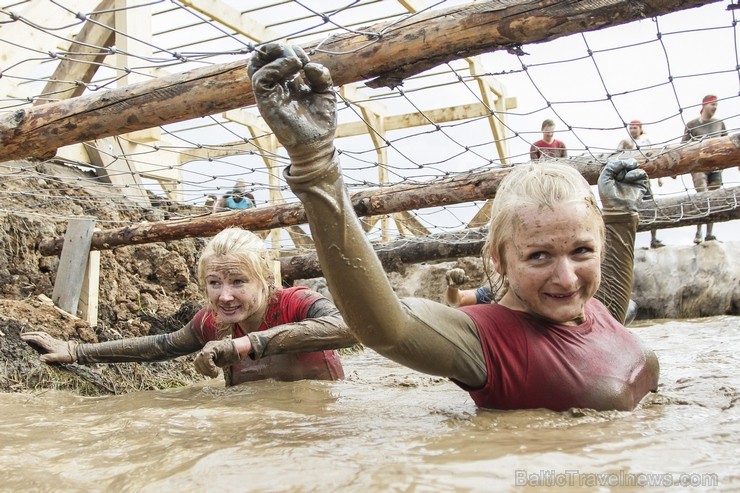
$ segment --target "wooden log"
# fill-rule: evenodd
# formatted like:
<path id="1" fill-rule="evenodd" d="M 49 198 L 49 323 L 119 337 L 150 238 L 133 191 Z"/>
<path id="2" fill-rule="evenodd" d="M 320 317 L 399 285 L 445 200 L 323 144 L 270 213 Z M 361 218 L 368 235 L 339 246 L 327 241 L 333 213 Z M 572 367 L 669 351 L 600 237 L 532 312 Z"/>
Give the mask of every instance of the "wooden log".
<path id="1" fill-rule="evenodd" d="M 405 239 L 382 245 L 374 245 L 375 251 L 386 272 L 401 272 L 406 265 L 425 261 L 479 255 L 485 238 L 486 231 L 482 229 L 441 235 L 432 235 L 428 237 Z M 281 270 L 283 282 L 290 285 L 297 279 L 308 279 L 323 276 L 316 252 L 308 254 L 281 258 Z"/>
<path id="2" fill-rule="evenodd" d="M 690 203 L 683 197 L 659 200 L 654 203 L 648 202 L 640 211 L 640 221 L 637 231 L 647 231 L 651 229 L 668 229 L 712 222 L 720 222 L 740 219 L 740 209 L 737 204 L 740 193 L 740 187 L 698 193 L 692 196 Z M 402 272 L 405 265 L 423 262 L 447 260 L 468 256 L 479 256 L 487 236 L 487 228 L 479 228 L 464 231 L 435 235 L 429 237 L 398 241 L 384 245 L 376 245 L 375 250 L 386 272 Z M 299 279 L 309 279 L 323 276 L 316 252 L 307 254 L 281 258 L 283 283 L 290 284 Z"/>
<path id="3" fill-rule="evenodd" d="M 70 52 L 60 62 L 41 93 L 43 98 L 52 98 L 61 100 L 80 96 L 109 53 L 106 49 L 114 44 L 115 38 L 115 29 L 108 26 L 114 26 L 115 8 L 115 0 L 102 0 L 98 5 L 75 37 L 68 50 Z M 72 86 L 68 81 L 75 81 L 80 83 Z M 34 104 L 40 103 L 44 99 L 37 99 Z"/>
<path id="4" fill-rule="evenodd" d="M 646 152 L 644 157 L 634 157 L 651 178 L 659 178 L 702 171 L 706 172 L 732 167 L 740 162 L 740 133 L 736 133 L 723 137 L 710 138 L 699 141 L 672 145 Z M 594 157 L 576 157 L 558 160 L 576 167 L 592 185 L 596 183 L 601 168 L 593 164 L 605 163 L 610 159 L 620 159 L 621 153 L 599 155 Z"/>
<path id="5" fill-rule="evenodd" d="M 236 226 L 251 230 L 262 230 L 307 223 L 302 203 L 285 204 L 216 214 L 180 220 L 172 220 L 134 225 L 119 229 L 94 232 L 91 249 L 100 250 L 129 245 L 196 237 L 210 237 L 227 227 Z M 503 168 L 477 173 L 472 173 L 424 184 L 400 185 L 354 193 L 351 197 L 356 214 L 361 217 L 388 214 L 410 210 L 483 200 L 494 197 L 499 183 L 511 168 Z M 695 171 L 708 171 L 734 166 L 740 161 L 740 133 L 725 137 L 720 137 L 682 146 L 649 162 L 642 161 L 642 165 L 651 177 L 658 177 L 682 174 Z M 595 184 L 604 163 L 591 158 L 567 158 L 559 161 L 576 167 L 590 183 Z M 41 239 L 38 250 L 44 255 L 56 255 L 61 251 L 64 241 L 63 237 Z"/>
<path id="6" fill-rule="evenodd" d="M 90 251 L 80 294 L 77 313 L 93 327 L 97 325 L 98 321 L 98 311 L 100 267 L 100 251 Z"/>
<path id="7" fill-rule="evenodd" d="M 381 23 L 352 33 L 333 36 L 321 43 L 321 50 L 312 54 L 314 61 L 322 63 L 331 70 L 336 86 L 373 78 L 371 85 L 397 86 L 404 78 L 447 61 L 501 49 L 517 51 L 522 44 L 542 42 L 577 33 L 619 25 L 633 21 L 708 4 L 715 0 L 584 0 L 576 3 L 552 0 L 510 2 L 488 1 L 423 12 L 404 20 Z M 0 161 L 45 156 L 59 147 L 220 113 L 255 103 L 245 60 L 201 68 L 145 82 L 16 111 L 0 118 Z"/>
<path id="8" fill-rule="evenodd" d="M 721 189 L 655 201 L 645 201 L 639 212 L 640 220 L 637 231 L 646 231 L 652 229 L 667 229 L 709 223 L 717 223 L 740 219 L 740 187 Z"/>

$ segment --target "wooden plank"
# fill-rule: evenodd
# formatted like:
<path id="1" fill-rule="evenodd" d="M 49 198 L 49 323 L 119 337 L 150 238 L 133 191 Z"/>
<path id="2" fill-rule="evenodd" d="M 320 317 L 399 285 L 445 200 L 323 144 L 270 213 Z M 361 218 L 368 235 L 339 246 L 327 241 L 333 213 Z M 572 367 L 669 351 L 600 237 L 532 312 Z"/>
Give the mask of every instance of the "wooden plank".
<path id="1" fill-rule="evenodd" d="M 82 288 L 83 280 L 87 267 L 95 223 L 95 218 L 76 218 L 69 220 L 67 230 L 64 237 L 64 246 L 61 254 L 52 296 L 53 303 L 63 310 L 71 314 L 76 314 Z"/>
<path id="2" fill-rule="evenodd" d="M 2 47 L 2 69 L 12 68 L 0 78 L 0 94 L 3 98 L 7 97 L 26 98 L 34 86 L 20 83 L 19 77 L 30 77 L 42 63 L 51 59 L 38 55 L 48 53 L 51 47 L 56 46 L 60 39 L 69 38 L 77 28 L 78 24 L 73 10 L 57 7 L 47 1 L 38 0 L 30 3 L 28 7 L 17 12 L 20 19 L 10 23 L 8 16 L 3 16 L 3 22 L 0 28 L 0 36 L 5 40 L 11 40 L 21 44 L 23 48 L 10 48 L 7 44 Z M 96 0 L 76 0 L 74 8 L 78 12 L 86 12 L 94 7 Z M 64 26 L 53 30 L 42 30 L 37 26 Z M 4 8 L 3 13 L 14 10 Z"/>
<path id="3" fill-rule="evenodd" d="M 124 87 L 131 84 L 144 82 L 152 79 L 150 68 L 140 65 L 153 56 L 152 33 L 152 10 L 149 0 L 115 0 L 115 44 L 116 48 L 115 65 L 123 74 L 116 82 L 117 87 Z M 146 142 L 158 142 L 161 137 L 161 130 L 157 125 L 152 127 L 128 133 L 125 138 L 133 141 Z"/>
<path id="4" fill-rule="evenodd" d="M 281 35 L 277 32 L 267 27 L 262 23 L 219 0 L 180 0 L 184 6 L 189 7 L 234 30 L 242 34 L 252 40 L 259 43 L 268 40 L 277 40 L 282 39 Z"/>
<path id="5" fill-rule="evenodd" d="M 84 319 L 92 326 L 96 326 L 98 322 L 99 277 L 100 269 L 100 251 L 90 251 L 89 253 L 86 271 L 84 276 L 79 300 L 78 311 L 80 318 Z"/>
<path id="6" fill-rule="evenodd" d="M 68 52 L 60 62 L 41 93 L 43 97 L 34 101 L 34 105 L 52 100 L 61 100 L 81 96 L 109 52 L 105 49 L 113 45 L 115 40 L 114 21 L 114 10 L 115 0 L 102 0 L 85 23 L 73 42 L 67 50 Z M 74 84 L 75 80 L 82 83 Z"/>

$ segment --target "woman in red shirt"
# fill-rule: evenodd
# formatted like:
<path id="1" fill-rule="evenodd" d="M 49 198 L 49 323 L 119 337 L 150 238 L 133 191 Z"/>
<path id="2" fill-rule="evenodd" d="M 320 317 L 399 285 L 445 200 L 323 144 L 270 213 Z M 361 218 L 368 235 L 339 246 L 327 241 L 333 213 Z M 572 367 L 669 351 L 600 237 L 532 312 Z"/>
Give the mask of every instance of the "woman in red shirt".
<path id="1" fill-rule="evenodd" d="M 198 276 L 208 302 L 185 327 L 171 333 L 89 344 L 58 340 L 43 332 L 21 333 L 22 338 L 42 353 L 41 360 L 50 363 L 109 363 L 133 361 L 142 362 L 160 361 L 198 352 L 195 361 L 196 368 L 200 373 L 213 377 L 217 376 L 219 367 L 223 367 L 226 386 L 269 378 L 290 381 L 304 379 L 336 380 L 344 377 L 342 365 L 336 352 L 330 349 L 351 346 L 357 341 L 348 330 L 334 305 L 321 295 L 304 287 L 280 288 L 274 285 L 271 261 L 262 240 L 251 232 L 236 228 L 228 228 L 216 235 L 203 250 L 198 265 Z M 287 343 L 305 331 L 326 335 L 316 347 L 306 345 L 298 352 L 286 347 Z"/>
<path id="2" fill-rule="evenodd" d="M 273 43 L 258 47 L 250 61 L 249 69 L 258 109 L 288 153 L 292 164 L 283 173 L 294 194 L 303 202 L 328 286 L 348 326 L 361 342 L 385 356 L 418 371 L 448 377 L 468 392 L 480 407 L 501 409 L 546 408 L 560 411 L 573 407 L 631 410 L 647 392 L 657 389 L 658 363 L 653 352 L 643 347 L 638 338 L 623 326 L 631 288 L 634 238 L 637 222 L 636 205 L 647 190 L 647 177 L 634 160 L 608 162 L 598 181 L 605 211 L 601 212 L 587 182 L 574 169 L 563 165 L 530 165 L 513 167 L 495 195 L 484 259 L 502 282 L 494 287 L 499 302 L 456 309 L 422 298 L 397 298 L 355 214 L 344 183 L 333 141 L 336 127 L 336 103 L 330 74 L 324 66 L 310 62 L 301 49 Z M 608 246 L 610 251 L 604 267 L 600 266 Z M 595 298 L 598 289 L 604 303 Z"/>

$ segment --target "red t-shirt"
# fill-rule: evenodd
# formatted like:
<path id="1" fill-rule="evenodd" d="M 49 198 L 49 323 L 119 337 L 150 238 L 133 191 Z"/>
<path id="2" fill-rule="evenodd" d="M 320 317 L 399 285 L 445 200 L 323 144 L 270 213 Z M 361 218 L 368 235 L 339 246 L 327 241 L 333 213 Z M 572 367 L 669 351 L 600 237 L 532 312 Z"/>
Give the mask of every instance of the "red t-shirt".
<path id="1" fill-rule="evenodd" d="M 227 377 L 227 384 L 234 385 L 245 382 L 272 378 L 285 381 L 292 381 L 304 379 L 335 380 L 344 378 L 342 363 L 334 350 L 270 355 L 257 360 L 245 359 L 229 368 L 230 373 Z M 309 309 L 322 295 L 302 286 L 283 289 L 278 289 L 269 303 L 264 322 L 258 330 L 263 330 L 283 324 L 305 321 Z M 204 342 L 220 339 L 214 312 L 204 307 L 193 318 L 192 328 L 198 338 Z M 234 338 L 246 335 L 237 324 L 233 326 Z"/>
<path id="2" fill-rule="evenodd" d="M 566 147 L 564 143 L 554 138 L 550 143 L 546 142 L 543 140 L 539 140 L 530 147 L 530 156 L 531 160 L 537 160 L 544 156 L 548 156 L 554 158 L 563 158 L 567 157 Z"/>
<path id="3" fill-rule="evenodd" d="M 472 389 L 458 382 L 459 386 L 468 391 L 477 405 L 484 408 L 509 409 L 546 408 L 559 412 L 574 407 L 605 409 L 631 409 L 650 391 L 657 388 L 656 376 L 646 370 L 646 360 L 640 343 L 636 336 L 616 321 L 599 301 L 592 299 L 586 305 L 586 321 L 578 326 L 553 325 L 524 312 L 515 311 L 497 304 L 468 306 L 460 308 L 473 319 L 478 331 L 485 357 L 488 380 L 482 389 Z"/>

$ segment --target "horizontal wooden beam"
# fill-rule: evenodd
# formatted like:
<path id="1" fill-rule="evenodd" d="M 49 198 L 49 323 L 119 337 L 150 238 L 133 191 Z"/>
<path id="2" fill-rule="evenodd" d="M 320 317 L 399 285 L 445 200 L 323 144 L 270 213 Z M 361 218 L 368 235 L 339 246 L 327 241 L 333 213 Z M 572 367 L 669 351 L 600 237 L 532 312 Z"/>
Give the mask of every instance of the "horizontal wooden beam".
<path id="1" fill-rule="evenodd" d="M 740 207 L 732 208 L 729 204 L 736 203 L 740 194 L 740 187 L 696 193 L 688 204 L 685 197 L 660 200 L 640 210 L 640 223 L 637 231 L 647 231 L 651 229 L 666 229 L 689 226 L 711 222 L 716 223 L 740 219 Z M 479 256 L 486 239 L 488 229 L 486 227 L 404 240 L 382 245 L 374 245 L 375 251 L 386 272 L 399 272 L 409 264 L 452 259 L 469 256 Z M 282 281 L 288 284 L 300 279 L 309 279 L 324 276 L 316 252 L 280 258 Z M 659 211 L 660 217 L 656 217 L 655 211 Z"/>
<path id="2" fill-rule="evenodd" d="M 360 33 L 341 33 L 321 42 L 321 49 L 311 55 L 314 61 L 324 64 L 331 71 L 336 86 L 365 80 L 372 87 L 398 85 L 406 78 L 448 61 L 502 49 L 516 50 L 522 44 L 543 42 L 589 30 L 596 30 L 711 3 L 714 0 L 585 0 L 578 2 L 539 0 L 514 2 L 484 1 L 443 9 L 428 10 L 400 21 L 395 20 L 369 27 Z M 245 60 L 201 68 L 119 88 L 94 93 L 67 100 L 17 110 L 0 118 L 0 161 L 33 157 L 51 157 L 59 147 L 202 117 L 253 104 L 254 99 Z M 367 32 L 379 33 L 374 37 L 368 37 Z M 314 44 L 305 47 L 311 53 Z"/>
<path id="3" fill-rule="evenodd" d="M 213 236 L 226 227 L 236 226 L 251 230 L 262 230 L 307 223 L 303 205 L 299 202 L 237 211 L 233 211 L 187 219 L 145 223 L 119 229 L 95 232 L 92 241 L 92 250 L 109 249 L 126 245 L 175 240 L 184 238 Z M 397 185 L 354 193 L 351 198 L 356 214 L 360 217 L 389 214 L 398 212 L 484 200 L 495 196 L 499 183 L 511 168 L 507 167 L 476 173 L 471 173 L 426 183 Z M 679 146 L 641 163 L 643 168 L 653 178 L 733 167 L 740 161 L 740 133 L 725 137 L 715 138 Z M 600 161 L 590 158 L 567 158 L 559 161 L 576 167 L 590 184 L 595 184 L 606 159 Z M 42 239 L 38 250 L 44 255 L 55 255 L 61 251 L 64 241 L 63 237 Z"/>

